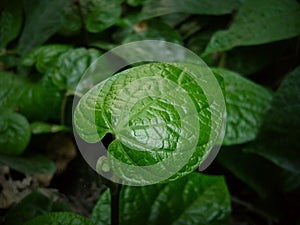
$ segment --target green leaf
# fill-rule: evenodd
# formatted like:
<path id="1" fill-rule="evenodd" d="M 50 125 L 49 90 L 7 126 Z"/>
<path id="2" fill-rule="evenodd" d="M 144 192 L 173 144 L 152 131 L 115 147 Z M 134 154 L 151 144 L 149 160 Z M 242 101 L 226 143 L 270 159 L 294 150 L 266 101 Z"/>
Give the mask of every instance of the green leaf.
<path id="1" fill-rule="evenodd" d="M 227 147 L 221 149 L 218 154 L 217 159 L 221 164 L 231 172 L 238 178 L 255 190 L 261 197 L 265 198 L 268 196 L 275 196 L 283 192 L 287 192 L 291 191 L 300 186 L 300 175 L 298 174 L 292 173 L 277 166 L 271 162 L 265 159 L 254 154 L 247 153 L 244 151 L 245 147 Z M 276 176 L 270 176 L 270 174 L 276 174 Z"/>
<path id="2" fill-rule="evenodd" d="M 52 35 L 59 31 L 62 25 L 62 18 L 61 14 L 63 9 L 67 3 L 67 1 L 55 0 L 49 1 L 29 0 L 24 1 L 25 21 L 24 29 L 20 38 L 18 49 L 19 53 L 23 55 L 33 49 L 39 46 L 49 39 Z"/>
<path id="3" fill-rule="evenodd" d="M 213 72 L 220 75 L 224 78 L 225 86 L 225 97 L 227 109 L 227 120 L 225 136 L 223 141 L 223 145 L 233 145 L 248 142 L 255 139 L 256 137 L 263 119 L 266 112 L 269 108 L 271 104 L 272 98 L 272 93 L 268 90 L 263 87 L 256 84 L 236 73 L 223 69 L 213 69 Z"/>
<path id="4" fill-rule="evenodd" d="M 51 44 L 53 45 L 49 45 L 43 46 L 25 55 L 22 59 L 22 64 L 26 66 L 33 66 L 35 65 L 37 69 L 40 73 L 46 73 L 56 62 L 58 57 L 63 53 L 71 49 L 71 46 L 59 44 Z"/>
<path id="5" fill-rule="evenodd" d="M 207 47 L 203 55 L 206 55 L 220 51 L 224 51 L 229 50 L 237 46 L 245 46 L 262 44 L 277 41 L 294 37 L 300 34 L 300 4 L 294 0 L 286 0 L 282 1 L 274 0 L 267 0 L 263 1 L 257 0 L 248 0 L 243 3 L 238 12 L 233 22 L 228 30 L 216 32 Z"/>
<path id="6" fill-rule="evenodd" d="M 136 6 L 143 5 L 145 1 L 146 0 L 126 0 L 127 4 L 129 4 L 131 6 L 135 7 Z"/>
<path id="7" fill-rule="evenodd" d="M 79 2 L 69 1 L 69 4 L 66 4 L 62 11 L 62 26 L 60 31 L 58 32 L 60 33 L 69 35 L 72 34 L 78 34 L 83 25 L 83 22 L 81 18 L 80 11 Z"/>
<path id="8" fill-rule="evenodd" d="M 285 56 L 287 51 L 289 51 L 287 48 L 287 41 L 282 41 L 280 42 L 275 42 L 275 43 L 256 46 L 239 47 L 225 53 L 225 67 L 231 70 L 235 71 L 244 75 L 247 75 L 255 73 L 261 70 L 265 67 Z"/>
<path id="9" fill-rule="evenodd" d="M 271 107 L 266 116 L 264 121 L 256 143 L 248 150 L 264 157 L 281 167 L 293 172 L 300 173 L 300 164 L 299 160 L 300 156 L 300 147 L 299 140 L 300 134 L 299 129 L 300 123 L 300 119 L 299 115 L 300 111 L 300 67 L 298 67 L 289 74 L 275 93 Z"/>
<path id="10" fill-rule="evenodd" d="M 0 112 L 0 153 L 11 154 L 13 155 L 20 154 L 24 151 L 28 144 L 30 140 L 31 133 L 29 124 L 27 120 L 23 115 L 8 110 L 4 110 L 3 107 Z"/>
<path id="11" fill-rule="evenodd" d="M 98 51 L 93 49 L 75 48 L 77 49 L 71 49 L 65 52 L 59 56 L 56 63 L 49 71 L 49 75 L 52 79 L 55 84 L 56 85 L 61 88 L 74 91 L 76 87 L 82 76 L 86 70 L 100 55 Z"/>
<path id="12" fill-rule="evenodd" d="M 42 77 L 39 81 L 33 82 L 28 79 L 23 78 L 7 72 L 1 71 L 0 72 L 1 81 L 0 86 L 0 107 L 12 108 L 16 110 L 27 117 L 28 120 L 45 120 L 51 118 L 57 118 L 60 112 L 60 105 L 62 97 L 59 89 L 55 87 L 50 79 L 47 75 Z"/>
<path id="13" fill-rule="evenodd" d="M 193 172 L 187 176 L 176 181 L 161 185 L 154 185 L 142 187 L 123 186 L 120 195 L 120 215 L 120 225 L 139 224 L 145 224 L 158 225 L 162 224 L 187 225 L 200 225 L 204 224 L 206 225 L 227 224 L 228 217 L 230 212 L 230 196 L 223 177 L 217 176 L 209 176 Z M 100 198 L 93 211 L 91 219 L 96 225 L 110 225 L 110 197 L 107 190 Z"/>
<path id="14" fill-rule="evenodd" d="M 5 224 L 8 225 L 18 225 L 23 224 L 27 221 L 39 215 L 45 214 L 49 212 L 56 211 L 63 211 L 68 209 L 68 208 L 65 203 L 59 200 L 54 200 L 50 199 L 51 195 L 49 197 L 49 195 L 45 190 L 41 189 L 42 190 L 36 190 L 31 193 L 21 200 L 17 205 L 10 209 L 6 215 L 5 216 Z M 52 196 L 55 197 L 57 196 Z"/>
<path id="15" fill-rule="evenodd" d="M 163 40 L 174 43 L 181 44 L 183 42 L 181 37 L 179 33 L 175 30 L 160 20 L 157 19 L 136 23 L 132 31 L 130 27 L 130 33 L 126 35 L 125 40 L 124 38 L 123 43 L 127 43 L 137 41 L 148 39 L 155 40 Z"/>
<path id="16" fill-rule="evenodd" d="M 76 214 L 67 212 L 53 212 L 51 213 L 47 213 L 49 214 L 39 216 L 25 223 L 24 225 L 42 225 L 40 224 L 47 225 L 57 225 L 61 224 L 66 225 L 95 225 L 89 220 L 88 219 Z"/>
<path id="17" fill-rule="evenodd" d="M 84 18 L 85 26 L 87 30 L 93 33 L 96 33 L 101 31 L 115 24 L 118 20 L 121 15 L 122 7 L 121 9 L 121 4 L 122 0 L 84 0 L 86 1 L 81 1 L 79 2 L 83 18 Z"/>
<path id="18" fill-rule="evenodd" d="M 176 64 L 150 63 L 124 71 L 97 85 L 84 95 L 75 109 L 74 118 L 74 124 L 78 133 L 85 141 L 93 143 L 100 141 L 107 133 L 112 133 L 116 139 L 108 146 L 108 152 L 115 158 L 127 165 L 144 166 L 150 166 L 167 159 L 172 160 L 172 165 L 168 173 L 163 168 L 147 175 L 150 180 L 153 176 L 161 177 L 162 170 L 166 175 L 173 170 L 179 171 L 168 179 L 176 179 L 193 171 L 203 162 L 209 152 L 211 128 L 212 124 L 211 119 L 212 113 L 222 113 L 215 110 L 211 112 L 206 95 L 195 79 L 195 75 L 187 72 L 184 65 Z M 115 173 L 123 173 L 121 167 L 111 165 Z M 189 150 L 193 152 L 187 163 L 181 160 L 188 154 Z M 187 164 L 181 169 L 176 168 L 182 163 Z M 201 135 L 197 134 L 201 126 Z M 136 177 L 141 174 L 131 174 Z M 190 113 L 184 113 L 187 109 Z M 223 117 L 220 114 L 217 118 Z M 196 76 L 201 77 L 201 73 Z M 220 123 L 218 120 L 213 122 Z"/>
<path id="19" fill-rule="evenodd" d="M 229 14 L 240 6 L 240 0 L 229 0 L 225 1 L 221 0 L 213 0 L 215 1 L 207 0 L 187 0 L 183 1 L 179 0 L 147 0 L 144 5 L 143 9 L 143 13 L 145 18 L 150 18 L 159 16 L 172 13 L 184 13 L 193 14 L 214 15 L 218 15 Z"/>
<path id="20" fill-rule="evenodd" d="M 0 107 L 5 108 L 12 108 L 14 105 L 19 96 L 18 92 L 22 86 L 22 82 L 21 79 L 14 74 L 0 70 L 1 83 L 0 84 Z"/>
<path id="21" fill-rule="evenodd" d="M 0 157 L 0 162 L 8 166 L 13 169 L 25 174 L 33 175 L 34 174 L 47 174 L 54 173 L 56 169 L 55 163 L 46 157 L 41 155 L 36 155 L 28 157 L 23 156 L 21 157 L 7 155 L 1 154 Z"/>
<path id="22" fill-rule="evenodd" d="M 19 0 L 5 0 L 1 2 L 1 9 L 3 9 L 1 13 L 0 20 L 0 48 L 5 48 L 7 45 L 9 43 L 16 38 L 19 34 L 21 28 L 22 22 L 22 16 L 23 12 L 22 9 L 22 5 Z"/>
<path id="23" fill-rule="evenodd" d="M 63 125 L 52 124 L 41 122 L 35 122 L 30 124 L 31 132 L 34 134 L 40 134 L 51 133 L 55 133 L 65 131 L 71 131 L 71 128 Z"/>

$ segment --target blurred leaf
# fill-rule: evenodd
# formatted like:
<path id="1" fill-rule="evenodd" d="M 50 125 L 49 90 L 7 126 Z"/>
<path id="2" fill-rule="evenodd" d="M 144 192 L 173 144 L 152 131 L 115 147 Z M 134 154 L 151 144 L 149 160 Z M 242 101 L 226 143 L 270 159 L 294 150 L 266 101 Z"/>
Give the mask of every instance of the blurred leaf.
<path id="1" fill-rule="evenodd" d="M 43 190 L 35 190 L 24 198 L 15 206 L 9 210 L 5 217 L 5 224 L 8 225 L 18 225 L 23 224 L 27 221 L 39 215 L 45 214 L 49 212 L 56 211 L 63 211 L 68 209 L 66 205 L 62 202 L 58 200 L 54 199 L 54 200 L 51 199 L 43 193 Z"/>
<path id="2" fill-rule="evenodd" d="M 190 17 L 190 15 L 189 14 L 181 13 L 171 13 L 173 14 L 168 14 L 161 16 L 162 21 L 174 29 L 175 29 L 175 26 L 179 25 L 184 22 L 184 21 Z"/>
<path id="3" fill-rule="evenodd" d="M 47 174 L 54 173 L 56 169 L 55 163 L 46 157 L 42 155 L 36 155 L 28 157 L 22 156 L 16 157 L 18 156 L 13 156 L 1 154 L 0 157 L 0 162 L 5 165 L 9 166 L 9 167 L 22 173 L 31 175 L 36 174 Z"/>
<path id="4" fill-rule="evenodd" d="M 3 71 L 0 70 L 1 83 L 0 84 L 0 107 L 7 108 L 12 108 L 14 105 L 19 96 L 19 93 L 18 93 L 22 85 L 22 83 L 21 79 L 14 74 Z"/>
<path id="5" fill-rule="evenodd" d="M 281 1 L 275 0 L 266 0 L 262 1 L 258 0 L 248 0 L 243 3 L 239 10 L 239 11 L 229 29 L 224 31 L 219 31 L 214 34 L 203 55 L 207 55 L 216 52 L 229 50 L 237 46 L 245 46 L 262 44 L 295 37 L 300 34 L 300 4 L 294 0 L 285 0 Z"/>
<path id="6" fill-rule="evenodd" d="M 53 84 L 49 77 L 47 76 L 42 77 L 39 81 L 33 82 L 28 79 L 23 78 L 7 72 L 0 71 L 0 77 L 2 82 L 0 84 L 0 107 L 12 108 L 16 110 L 27 117 L 28 120 L 45 120 L 51 118 L 56 118 L 60 114 L 61 96 L 61 92 Z"/>
<path id="7" fill-rule="evenodd" d="M 0 153 L 11 154 L 13 155 L 20 154 L 24 151 L 28 144 L 30 140 L 31 135 L 30 128 L 29 124 L 27 120 L 23 115 L 13 112 L 9 110 L 2 109 L 0 108 L 0 144 Z"/>
<path id="8" fill-rule="evenodd" d="M 222 148 L 217 157 L 217 160 L 226 168 L 238 178 L 247 184 L 257 192 L 260 196 L 265 198 L 268 196 L 275 195 L 281 192 L 288 192 L 300 186 L 300 175 L 284 170 L 267 160 L 254 154 L 247 153 L 243 151 L 242 147 L 226 147 Z"/>
<path id="9" fill-rule="evenodd" d="M 85 25 L 87 30 L 94 33 L 99 32 L 115 24 L 120 16 L 121 14 L 121 4 L 122 0 L 85 0 L 79 2 L 83 18 L 84 18 Z"/>
<path id="10" fill-rule="evenodd" d="M 141 5 L 146 1 L 144 0 L 126 0 L 127 4 L 134 7 L 137 6 Z"/>
<path id="11" fill-rule="evenodd" d="M 10 42 L 16 38 L 19 34 L 22 24 L 22 16 L 23 12 L 22 8 L 22 4 L 20 0 L 5 0 L 0 3 L 0 7 L 3 8 L 0 18 L 0 48 L 5 48 L 9 42 Z"/>
<path id="12" fill-rule="evenodd" d="M 191 224 L 195 225 L 226 224 L 230 211 L 230 197 L 223 177 L 215 176 L 208 176 L 194 172 L 176 181 L 171 182 L 167 184 L 146 186 L 141 187 L 123 186 L 120 195 L 120 224 L 124 225 L 131 224 L 148 224 L 155 225 L 166 224 L 187 225 Z M 100 198 L 93 211 L 91 219 L 96 225 L 110 225 L 110 197 L 107 190 Z"/>
<path id="13" fill-rule="evenodd" d="M 62 25 L 62 18 L 61 14 L 63 9 L 67 3 L 67 1 L 55 0 L 50 1 L 30 0 L 23 0 L 24 4 L 25 18 L 25 23 L 23 31 L 19 41 L 18 52 L 22 55 L 39 46 L 49 39 L 52 35 L 59 31 Z"/>
<path id="14" fill-rule="evenodd" d="M 213 69 L 213 72 L 220 75 L 224 78 L 225 84 L 225 96 L 227 111 L 227 120 L 225 136 L 223 141 L 223 145 L 232 145 L 239 144 L 247 142 L 254 140 L 258 132 L 263 119 L 266 112 L 269 108 L 271 104 L 272 98 L 272 93 L 265 88 L 254 83 L 238 74 L 228 70 L 219 68 L 217 69 Z"/>
<path id="15" fill-rule="evenodd" d="M 41 122 L 35 122 L 30 124 L 31 132 L 34 134 L 40 134 L 51 133 L 55 133 L 63 131 L 71 131 L 71 128 L 63 125 L 52 124 Z"/>
<path id="16" fill-rule="evenodd" d="M 56 62 L 58 57 L 63 53 L 67 51 L 72 48 L 71 46 L 59 44 L 53 44 L 51 45 L 46 45 L 39 48 L 25 55 L 22 59 L 22 64 L 26 66 L 33 66 L 35 65 L 38 71 L 42 73 L 46 73 Z"/>
<path id="17" fill-rule="evenodd" d="M 74 91 L 78 83 L 86 70 L 100 55 L 99 51 L 92 49 L 77 48 L 75 49 L 71 49 L 65 52 L 59 56 L 56 63 L 49 71 L 49 75 L 52 79 L 55 84 L 56 85 L 61 88 Z"/>
<path id="18" fill-rule="evenodd" d="M 52 212 L 47 214 L 36 217 L 33 219 L 25 223 L 24 225 L 42 225 L 40 224 L 47 225 L 94 225 L 91 221 L 84 217 L 80 216 L 80 215 L 68 212 Z"/>
<path id="19" fill-rule="evenodd" d="M 283 42 L 277 42 L 275 43 L 256 46 L 240 47 L 227 52 L 225 58 L 225 67 L 231 70 L 235 71 L 244 75 L 247 75 L 255 73 L 279 59 L 284 57 L 287 50 L 287 44 L 284 40 Z"/>
<path id="20" fill-rule="evenodd" d="M 273 101 L 271 107 L 266 116 L 264 121 L 256 143 L 248 150 L 262 156 L 270 160 L 277 165 L 293 172 L 300 173 L 300 143 L 299 141 L 300 133 L 299 129 L 300 125 L 300 82 L 300 67 L 298 67 L 288 75 L 274 95 Z"/>
<path id="21" fill-rule="evenodd" d="M 1 55 L 0 53 L 0 64 L 4 69 L 5 70 L 9 70 L 11 68 L 15 67 L 19 64 L 19 60 L 20 60 L 18 56 L 11 54 L 3 54 Z"/>
<path id="22" fill-rule="evenodd" d="M 60 91 L 53 85 L 51 80 L 46 76 L 42 77 L 39 81 L 33 82 L 28 79 L 23 78 L 7 72 L 1 71 L 0 70 L 0 74 L 2 82 L 0 84 L 0 91 L 1 101 L 0 106 L 16 110 L 27 117 L 28 120 L 46 120 L 50 118 L 56 118 L 60 113 L 60 106 L 62 97 Z"/>
<path id="23" fill-rule="evenodd" d="M 76 34 L 82 28 L 83 24 L 83 22 L 81 18 L 81 14 L 79 5 L 79 1 L 76 1 L 68 0 L 68 2 L 62 10 L 62 26 L 59 32 L 65 34 Z"/>
<path id="24" fill-rule="evenodd" d="M 126 43 L 148 39 L 155 40 L 163 40 L 168 41 L 173 43 L 182 44 L 182 39 L 179 33 L 175 30 L 166 24 L 161 21 L 162 20 L 154 19 L 156 20 L 142 21 L 136 24 L 131 32 L 131 35 L 130 33 L 126 35 L 125 40 L 124 38 L 123 43 Z"/>
<path id="25" fill-rule="evenodd" d="M 52 82 L 48 76 L 44 76 L 40 81 L 36 83 L 32 83 L 25 81 L 21 90 L 21 94 L 15 106 L 19 109 L 19 111 L 27 117 L 30 121 L 34 121 L 38 120 L 42 121 L 51 118 L 59 118 L 60 114 L 60 110 L 62 99 L 62 94 L 58 88 L 54 86 Z"/>
<path id="26" fill-rule="evenodd" d="M 240 6 L 240 0 L 226 0 L 228 1 L 221 0 L 213 0 L 215 1 L 207 0 L 184 0 L 186 1 L 178 0 L 146 0 L 143 8 L 143 12 L 144 18 L 150 18 L 159 16 L 172 13 L 184 13 L 193 14 L 214 15 L 218 15 L 229 14 Z"/>

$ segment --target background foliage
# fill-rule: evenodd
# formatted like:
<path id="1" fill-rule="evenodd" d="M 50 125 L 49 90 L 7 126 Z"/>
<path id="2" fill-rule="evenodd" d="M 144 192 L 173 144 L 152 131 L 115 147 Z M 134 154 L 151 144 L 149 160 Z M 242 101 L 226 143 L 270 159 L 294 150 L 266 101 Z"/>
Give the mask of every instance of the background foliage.
<path id="1" fill-rule="evenodd" d="M 203 58 L 213 71 L 224 78 L 228 118 L 225 139 L 216 161 L 202 174 L 196 171 L 181 179 L 170 183 L 143 187 L 123 187 L 120 196 L 120 224 L 300 224 L 299 212 L 300 186 L 300 157 L 299 132 L 300 120 L 300 3 L 295 0 L 147 0 L 52 0 L 5 0 L 0 3 L 0 177 L 0 204 L 1 222 L 8 225 L 24 224 L 110 224 L 110 196 L 98 177 L 83 161 L 74 144 L 71 125 L 71 106 L 74 88 L 87 67 L 102 53 L 123 43 L 147 39 L 165 40 L 185 46 Z"/>

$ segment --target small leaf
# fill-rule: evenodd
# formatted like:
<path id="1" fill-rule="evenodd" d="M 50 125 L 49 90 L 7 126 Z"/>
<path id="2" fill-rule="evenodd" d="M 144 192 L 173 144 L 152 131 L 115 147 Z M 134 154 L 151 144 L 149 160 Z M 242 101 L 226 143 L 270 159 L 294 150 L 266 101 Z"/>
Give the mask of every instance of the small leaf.
<path id="1" fill-rule="evenodd" d="M 126 43 L 148 39 L 155 40 L 163 40 L 174 43 L 181 44 L 183 42 L 181 37 L 179 33 L 166 24 L 161 21 L 161 20 L 156 19 L 154 20 L 143 21 L 138 23 L 134 26 L 133 30 L 130 30 L 123 41 L 123 43 Z"/>
<path id="2" fill-rule="evenodd" d="M 86 70 L 100 55 L 98 51 L 93 49 L 75 48 L 77 49 L 71 49 L 65 52 L 59 56 L 56 63 L 49 71 L 49 75 L 52 79 L 55 84 L 56 85 L 61 88 L 69 90 L 75 90 L 78 83 Z"/>
<path id="3" fill-rule="evenodd" d="M 115 24 L 118 20 L 121 15 L 122 7 L 121 9 L 121 4 L 122 0 L 85 0 L 79 2 L 86 29 L 90 32 L 95 33 L 99 32 Z"/>
<path id="4" fill-rule="evenodd" d="M 2 8 L 0 19 L 0 48 L 5 48 L 7 44 L 11 42 L 13 40 L 18 36 L 21 29 L 22 23 L 22 17 L 23 13 L 22 9 L 22 5 L 19 0 L 5 0 L 1 2 L 1 10 Z"/>
<path id="5" fill-rule="evenodd" d="M 55 163 L 49 159 L 44 156 L 40 155 L 37 155 L 28 157 L 22 156 L 23 157 L 12 156 L 1 154 L 0 157 L 0 162 L 5 165 L 9 166 L 9 167 L 22 173 L 31 175 L 36 174 L 47 174 L 54 173 L 56 169 Z"/>
<path id="6" fill-rule="evenodd" d="M 154 185 L 142 187 L 137 187 L 123 186 L 120 195 L 120 203 L 119 210 L 120 224 L 124 225 L 135 224 L 147 224 L 156 225 L 164 224 L 185 225 L 189 224 L 198 225 L 204 225 L 227 224 L 228 217 L 230 212 L 230 196 L 223 177 L 217 176 L 209 176 L 193 172 L 187 176 L 176 181 L 161 185 Z M 110 198 L 109 193 L 107 190 L 100 198 L 93 211 L 91 219 L 96 225 L 110 225 Z"/>
<path id="7" fill-rule="evenodd" d="M 300 147 L 299 140 L 300 134 L 299 129 L 300 123 L 300 119 L 299 115 L 300 111 L 300 67 L 297 67 L 295 70 L 288 74 L 288 75 L 274 95 L 273 101 L 271 105 L 271 108 L 267 113 L 262 125 L 261 130 L 258 136 L 258 139 L 254 145 L 248 151 L 255 153 L 268 159 L 277 165 L 293 172 L 300 173 L 300 150 L 299 152 Z"/>
<path id="8" fill-rule="evenodd" d="M 223 145 L 231 145 L 240 144 L 254 140 L 258 132 L 263 119 L 266 112 L 269 108 L 271 104 L 272 97 L 272 93 L 268 90 L 263 87 L 256 84 L 236 73 L 223 69 L 214 69 L 213 72 L 220 75 L 224 78 L 225 84 L 225 97 L 227 109 L 227 120 L 225 136 L 223 141 Z"/>
<path id="9" fill-rule="evenodd" d="M 40 134 L 51 133 L 55 133 L 63 131 L 71 131 L 71 128 L 63 125 L 52 124 L 41 122 L 35 122 L 30 124 L 31 132 L 34 134 Z"/>
<path id="10" fill-rule="evenodd" d="M 39 215 L 45 214 L 49 212 L 56 211 L 63 211 L 68 209 L 67 205 L 63 202 L 59 200 L 51 200 L 48 195 L 47 197 L 44 193 L 45 192 L 42 188 L 42 190 L 36 190 L 31 193 L 24 198 L 15 206 L 9 210 L 5 216 L 5 224 L 8 225 L 18 225 L 23 224 L 27 221 Z"/>
<path id="11" fill-rule="evenodd" d="M 150 18 L 159 16 L 172 13 L 182 13 L 193 14 L 214 15 L 218 15 L 229 14 L 240 6 L 240 0 L 229 0 L 225 1 L 221 0 L 213 0 L 215 1 L 207 0 L 187 0 L 183 1 L 179 0 L 147 0 L 144 5 L 143 12 L 145 18 Z"/>
<path id="12" fill-rule="evenodd" d="M 1 109 L 0 114 L 0 153 L 10 154 L 15 155 L 20 154 L 24 151 L 28 144 L 30 140 L 31 135 L 30 128 L 29 124 L 27 120 L 23 115 L 7 110 Z"/>
<path id="13" fill-rule="evenodd" d="M 24 225 L 42 225 L 40 224 L 47 225 L 56 225 L 60 224 L 67 225 L 94 225 L 91 221 L 77 214 L 66 212 L 52 212 L 47 214 L 39 216 L 25 223 Z"/>
<path id="14" fill-rule="evenodd" d="M 293 0 L 277 1 L 279 0 L 267 0 L 263 1 L 257 0 L 250 0 L 244 2 L 240 8 L 233 22 L 228 30 L 216 32 L 211 39 L 203 55 L 206 55 L 220 51 L 224 51 L 229 50 L 237 46 L 245 46 L 263 44 L 290 38 L 294 37 L 300 34 L 300 5 L 297 1 Z"/>
<path id="15" fill-rule="evenodd" d="M 146 1 L 144 0 L 126 0 L 127 4 L 129 4 L 131 6 L 136 7 L 134 6 L 144 5 L 142 4 Z"/>

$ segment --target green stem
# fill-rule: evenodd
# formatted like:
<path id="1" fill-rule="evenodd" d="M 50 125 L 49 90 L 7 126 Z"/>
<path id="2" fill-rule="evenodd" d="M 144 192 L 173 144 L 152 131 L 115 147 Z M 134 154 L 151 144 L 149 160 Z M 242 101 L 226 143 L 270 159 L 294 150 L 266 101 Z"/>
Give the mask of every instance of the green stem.
<path id="1" fill-rule="evenodd" d="M 119 225 L 119 201 L 121 186 L 120 184 L 114 183 L 115 184 L 110 187 L 111 206 L 111 225 Z"/>
<path id="2" fill-rule="evenodd" d="M 64 95 L 61 106 L 61 125 L 64 125 L 65 123 L 65 117 L 67 102 L 69 96 L 74 95 L 75 95 L 74 91 L 68 90 L 67 91 Z"/>
<path id="3" fill-rule="evenodd" d="M 61 106 L 61 125 L 64 125 L 65 123 L 65 114 L 67 101 L 68 97 L 67 93 L 66 93 L 63 98 Z"/>

